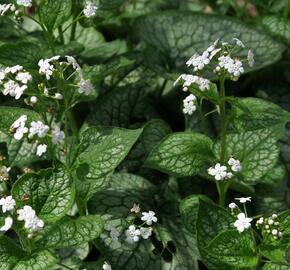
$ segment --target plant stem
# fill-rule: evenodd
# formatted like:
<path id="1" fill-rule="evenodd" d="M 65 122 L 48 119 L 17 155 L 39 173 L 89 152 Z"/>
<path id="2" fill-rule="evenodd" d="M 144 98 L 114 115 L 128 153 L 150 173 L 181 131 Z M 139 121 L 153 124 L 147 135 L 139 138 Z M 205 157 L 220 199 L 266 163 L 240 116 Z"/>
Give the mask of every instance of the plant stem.
<path id="1" fill-rule="evenodd" d="M 290 9 L 290 0 L 288 0 L 287 3 L 287 4 L 284 10 L 284 17 L 288 17 Z"/>
<path id="2" fill-rule="evenodd" d="M 60 41 L 63 45 L 64 43 L 64 38 L 63 31 L 61 26 L 59 26 L 58 29 Z"/>
<path id="3" fill-rule="evenodd" d="M 221 124 L 220 135 L 221 144 L 220 151 L 220 161 L 222 165 L 224 165 L 226 161 L 226 146 L 227 126 L 226 114 L 225 105 L 225 77 L 220 78 L 220 120 Z M 224 207 L 226 199 L 226 194 L 230 184 L 221 182 L 216 185 L 218 185 L 219 197 L 219 205 L 223 207 Z"/>

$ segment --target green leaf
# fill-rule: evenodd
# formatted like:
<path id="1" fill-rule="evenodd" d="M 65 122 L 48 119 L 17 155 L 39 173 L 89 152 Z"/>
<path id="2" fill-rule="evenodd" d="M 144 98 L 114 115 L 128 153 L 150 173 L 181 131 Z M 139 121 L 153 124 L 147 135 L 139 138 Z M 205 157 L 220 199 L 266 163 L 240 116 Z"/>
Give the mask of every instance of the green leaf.
<path id="1" fill-rule="evenodd" d="M 135 30 L 138 36 L 147 43 L 165 55 L 171 65 L 184 69 L 185 63 L 194 53 L 203 51 L 216 40 L 221 38 L 225 41 L 231 41 L 233 37 L 237 37 L 242 40 L 246 46 L 254 50 L 256 64 L 254 68 L 258 69 L 273 63 L 280 59 L 285 48 L 282 44 L 278 43 L 265 33 L 238 21 L 227 17 L 223 17 L 187 12 L 174 12 L 171 11 L 167 12 L 151 13 L 137 19 L 135 25 Z M 240 56 L 246 56 L 247 51 L 245 49 Z"/>
<path id="2" fill-rule="evenodd" d="M 66 217 L 53 224 L 47 224 L 37 237 L 36 245 L 41 248 L 42 247 L 59 249 L 60 248 L 74 247 L 93 240 L 97 238 L 102 233 L 104 224 L 100 216 L 88 215 L 86 216 L 82 216 L 75 219 L 71 219 Z"/>
<path id="3" fill-rule="evenodd" d="M 37 66 L 37 64 L 41 57 L 41 50 L 39 45 L 34 42 L 24 41 L 19 41 L 21 42 L 13 43 L 7 43 L 0 46 L 0 64 L 2 64 L 6 66 L 14 66 L 16 63 L 23 66 L 24 68 L 28 68 L 35 69 Z"/>
<path id="4" fill-rule="evenodd" d="M 262 129 L 255 131 L 250 131 L 239 134 L 232 134 L 228 135 L 227 139 L 227 143 L 226 156 L 228 157 L 233 156 L 241 161 L 242 167 L 241 173 L 243 177 L 242 181 L 248 184 L 254 185 L 270 170 L 274 168 L 278 160 L 279 154 L 279 149 L 277 145 L 276 136 L 275 131 L 267 129 Z M 216 149 L 220 149 L 218 144 Z"/>
<path id="5" fill-rule="evenodd" d="M 199 205 L 198 215 L 196 227 L 197 229 L 197 236 L 198 246 L 203 263 L 211 270 L 220 269 L 233 269 L 232 267 L 228 266 L 225 268 L 225 264 L 221 261 L 218 255 L 213 254 L 209 252 L 207 248 L 211 241 L 220 233 L 226 230 L 233 228 L 233 224 L 235 220 L 233 216 L 228 212 L 222 208 L 210 203 L 200 200 Z"/>
<path id="6" fill-rule="evenodd" d="M 56 264 L 58 260 L 50 251 L 46 250 L 41 250 L 41 251 L 33 253 L 32 254 L 20 259 L 16 265 L 11 269 L 15 270 L 42 270 L 49 269 Z"/>
<path id="7" fill-rule="evenodd" d="M 143 121 L 144 117 L 147 113 L 149 105 L 145 95 L 144 91 L 127 87 L 124 89 L 116 89 L 112 91 L 98 100 L 97 101 L 92 111 L 89 115 L 86 120 L 86 124 L 90 126 L 95 125 L 104 125 L 117 126 L 122 127 L 129 128 L 133 121 Z"/>
<path id="8" fill-rule="evenodd" d="M 120 8 L 124 1 L 125 0 L 100 0 L 100 4 L 99 8 L 103 10 L 108 10 Z"/>
<path id="9" fill-rule="evenodd" d="M 85 131 L 82 135 L 81 143 L 82 147 L 82 151 L 77 160 L 77 164 L 79 164 L 77 173 L 78 177 L 77 184 L 79 193 L 84 202 L 88 199 L 97 191 L 107 183 L 108 178 L 126 156 L 139 137 L 143 129 L 129 130 L 120 128 L 102 127 L 97 127 L 95 128 L 91 128 Z"/>
<path id="10" fill-rule="evenodd" d="M 191 176 L 197 173 L 202 170 L 202 166 L 205 165 L 205 162 L 213 157 L 212 148 L 212 143 L 211 139 L 206 136 L 201 134 L 193 133 L 179 132 L 181 133 L 174 133 L 167 136 L 155 147 L 147 159 L 146 164 L 149 167 L 157 169 L 166 173 L 178 176 Z"/>
<path id="11" fill-rule="evenodd" d="M 262 24 L 266 30 L 267 31 L 276 38 L 280 39 L 281 40 L 289 45 L 290 43 L 290 22 L 288 18 L 280 16 L 270 15 L 272 16 L 267 16 L 262 19 Z"/>
<path id="12" fill-rule="evenodd" d="M 69 19 L 69 18 L 71 14 L 72 4 L 71 0 L 53 1 L 55 0 L 42 0 L 39 6 L 39 10 L 38 12 L 40 20 L 47 28 L 49 32 L 51 32 L 59 26 L 60 26 Z"/>
<path id="13" fill-rule="evenodd" d="M 289 265 L 275 263 L 269 262 L 265 264 L 262 269 L 265 270 L 289 270 Z"/>
<path id="14" fill-rule="evenodd" d="M 210 242 L 207 248 L 207 251 L 215 256 L 218 256 L 219 260 L 226 265 L 238 268 L 255 267 L 258 262 L 258 257 L 255 251 L 255 243 L 254 243 L 250 233 L 246 232 L 241 234 L 236 230 L 229 230 L 222 232 Z"/>
<path id="15" fill-rule="evenodd" d="M 188 230 L 190 232 L 194 235 L 196 235 L 196 226 L 198 214 L 199 204 L 200 200 L 202 200 L 206 201 L 210 203 L 211 201 L 209 198 L 204 195 L 192 195 L 188 197 L 187 197 L 180 202 L 180 211 L 183 223 Z"/>
<path id="16" fill-rule="evenodd" d="M 267 128 L 271 128 L 276 129 L 279 137 L 281 137 L 284 133 L 286 123 L 290 120 L 290 114 L 279 106 L 275 104 L 268 101 L 256 98 L 235 98 L 230 100 L 230 101 L 233 106 L 233 119 L 232 123 L 236 129 L 240 132 L 262 129 Z"/>
<path id="17" fill-rule="evenodd" d="M 24 205 L 23 198 L 27 196 L 28 200 L 24 203 L 31 206 L 35 209 L 39 217 L 47 221 L 56 221 L 65 215 L 70 209 L 74 201 L 74 194 L 75 192 L 73 183 L 66 170 L 61 167 L 55 170 L 50 169 L 41 171 L 37 174 L 26 174 L 19 179 L 14 185 L 12 191 L 13 196 L 19 207 Z"/>

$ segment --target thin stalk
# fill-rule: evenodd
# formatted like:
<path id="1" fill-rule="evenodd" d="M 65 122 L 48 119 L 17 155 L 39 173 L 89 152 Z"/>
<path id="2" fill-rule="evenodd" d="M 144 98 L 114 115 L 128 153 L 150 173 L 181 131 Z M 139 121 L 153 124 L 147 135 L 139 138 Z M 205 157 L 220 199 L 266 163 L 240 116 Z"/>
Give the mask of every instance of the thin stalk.
<path id="1" fill-rule="evenodd" d="M 58 29 L 60 41 L 63 45 L 64 43 L 64 37 L 63 33 L 62 28 L 63 27 L 59 26 Z"/>
<path id="2" fill-rule="evenodd" d="M 287 4 L 284 10 L 284 17 L 288 17 L 290 9 L 290 0 L 288 0 L 287 3 Z"/>

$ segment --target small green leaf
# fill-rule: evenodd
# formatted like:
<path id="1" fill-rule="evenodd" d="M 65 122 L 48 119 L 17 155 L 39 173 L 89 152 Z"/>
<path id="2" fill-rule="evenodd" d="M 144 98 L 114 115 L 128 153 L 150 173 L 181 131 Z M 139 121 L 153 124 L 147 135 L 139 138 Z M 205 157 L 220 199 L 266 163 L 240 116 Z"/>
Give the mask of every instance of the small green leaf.
<path id="1" fill-rule="evenodd" d="M 258 257 L 255 251 L 255 243 L 254 243 L 250 233 L 246 232 L 244 233 L 240 233 L 236 230 L 229 230 L 222 232 L 210 242 L 206 249 L 210 253 L 218 257 L 220 262 L 230 266 L 239 268 L 255 267 L 258 262 Z"/>
<path id="2" fill-rule="evenodd" d="M 39 16 L 40 20 L 47 28 L 49 32 L 51 32 L 59 26 L 60 26 L 69 19 L 69 18 L 71 14 L 72 4 L 71 0 L 64 0 L 60 1 L 50 0 L 42 0 L 39 6 Z"/>
<path id="3" fill-rule="evenodd" d="M 146 164 L 149 167 L 154 168 L 169 174 L 180 176 L 191 176 L 197 173 L 202 170 L 202 166 L 205 165 L 205 162 L 213 157 L 212 148 L 212 143 L 211 139 L 204 135 L 195 133 L 185 133 L 179 132 L 181 133 L 174 133 L 167 136 L 155 147 L 147 159 Z"/>
<path id="4" fill-rule="evenodd" d="M 35 209 L 40 218 L 42 218 L 47 221 L 54 221 L 59 219 L 65 215 L 70 209 L 74 201 L 74 186 L 71 179 L 66 171 L 62 167 L 55 170 L 50 169 L 41 171 L 37 174 L 26 174 L 19 179 L 14 185 L 12 191 L 13 196 L 19 207 L 24 205 L 23 198 L 27 196 L 28 200 L 24 203 L 31 206 Z"/>
<path id="5" fill-rule="evenodd" d="M 289 270 L 289 265 L 287 264 L 281 264 L 269 262 L 265 264 L 262 269 L 265 270 Z"/>
<path id="6" fill-rule="evenodd" d="M 66 217 L 53 224 L 47 224 L 37 237 L 36 245 L 41 248 L 42 247 L 59 249 L 60 248 L 74 247 L 93 240 L 97 238 L 102 233 L 104 224 L 100 216 L 89 215 L 87 216 L 83 216 L 76 219 L 71 219 Z"/>
<path id="7" fill-rule="evenodd" d="M 77 164 L 79 164 L 77 173 L 78 177 L 77 184 L 79 193 L 84 202 L 88 199 L 97 191 L 107 183 L 108 178 L 126 156 L 139 137 L 143 129 L 129 130 L 120 128 L 102 127 L 98 127 L 96 128 L 91 128 L 85 131 L 82 135 L 81 146 L 82 144 L 82 151 L 77 160 Z"/>

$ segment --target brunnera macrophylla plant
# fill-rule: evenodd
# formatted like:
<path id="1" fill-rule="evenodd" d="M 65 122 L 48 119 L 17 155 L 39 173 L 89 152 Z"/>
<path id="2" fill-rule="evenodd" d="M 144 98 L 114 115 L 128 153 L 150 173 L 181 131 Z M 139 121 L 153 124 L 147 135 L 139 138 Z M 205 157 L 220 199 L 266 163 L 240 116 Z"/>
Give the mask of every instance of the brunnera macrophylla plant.
<path id="1" fill-rule="evenodd" d="M 229 95 L 228 86 L 237 81 L 248 69 L 254 67 L 257 48 L 247 48 L 247 44 L 235 37 L 230 40 L 216 40 L 204 51 L 193 55 L 186 63 L 188 73 L 176 76 L 175 89 L 180 84 L 184 97 L 180 110 L 185 116 L 185 132 L 172 133 L 171 128 L 153 112 L 148 116 L 149 106 L 145 97 L 135 90 L 144 87 L 149 68 L 144 64 L 148 51 L 139 62 L 141 46 L 129 56 L 118 53 L 121 42 L 113 50 L 109 44 L 82 57 L 82 45 L 91 42 L 90 38 L 101 35 L 96 30 L 98 24 L 106 30 L 107 25 L 100 25 L 105 15 L 111 24 L 117 14 L 111 11 L 116 6 L 133 13 L 120 17 L 117 24 L 137 15 L 133 11 L 140 5 L 139 1 L 15 0 L 0 4 L 0 17 L 8 21 L 19 33 L 20 43 L 11 48 L 21 50 L 21 58 L 11 53 L 2 61 L 4 48 L 0 45 L 0 92 L 4 101 L 0 111 L 0 269 L 42 270 L 49 269 L 158 269 L 199 270 L 198 260 L 209 269 L 271 269 L 289 267 L 289 212 L 254 213 L 255 185 L 280 178 L 277 142 L 284 132 L 284 126 L 290 119 L 289 114 L 276 105 L 258 98 L 239 98 Z M 179 189 L 183 178 L 205 182 L 216 189 L 216 195 L 207 196 L 203 192 L 184 198 Z M 206 120 L 209 115 L 213 117 L 218 136 L 192 128 L 195 119 Z M 94 55 L 99 53 L 98 57 L 106 59 L 99 65 L 92 64 Z M 26 29 L 31 23 L 37 30 L 31 33 Z M 87 119 L 81 109 L 92 111 Z M 155 73 L 149 85 L 160 79 Z M 41 44 L 42 50 L 38 50 L 37 42 Z M 131 118 L 138 119 L 132 125 Z M 111 91 L 108 96 L 101 92 Z M 134 93 L 129 92 L 133 84 Z M 97 99 L 99 93 L 105 95 Z"/>

